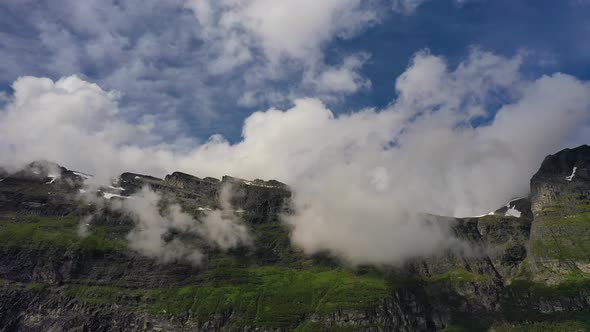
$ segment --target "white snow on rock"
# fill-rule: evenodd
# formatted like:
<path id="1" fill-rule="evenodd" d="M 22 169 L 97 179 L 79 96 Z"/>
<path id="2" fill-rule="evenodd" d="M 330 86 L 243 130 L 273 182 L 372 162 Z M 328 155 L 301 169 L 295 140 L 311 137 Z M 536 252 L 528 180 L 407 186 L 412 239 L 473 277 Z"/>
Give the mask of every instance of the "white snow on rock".
<path id="1" fill-rule="evenodd" d="M 495 215 L 495 211 L 491 211 L 493 212 L 490 212 L 486 214 L 476 216 L 472 217 L 467 217 L 470 218 L 479 218 L 484 217 L 490 215 Z"/>
<path id="2" fill-rule="evenodd" d="M 565 178 L 566 181 L 570 181 L 571 182 L 575 175 L 577 168 L 578 167 L 573 167 L 573 169 L 571 175 L 570 175 L 566 177 Z"/>
<path id="3" fill-rule="evenodd" d="M 522 212 L 520 210 L 516 209 L 516 206 L 512 204 L 514 202 L 523 198 L 522 196 L 521 198 L 517 198 L 510 201 L 506 204 L 507 210 L 504 214 L 504 216 L 512 216 L 518 218 L 519 218 L 522 216 Z"/>
<path id="4" fill-rule="evenodd" d="M 111 185 L 108 187 L 115 190 L 123 191 L 126 189 L 122 187 L 115 187 Z"/>
<path id="5" fill-rule="evenodd" d="M 251 181 L 244 181 L 245 184 L 250 186 L 254 186 L 270 188 L 280 188 L 277 186 L 267 185 L 265 184 L 255 183 Z"/>
<path id="6" fill-rule="evenodd" d="M 86 190 L 84 189 L 79 189 L 79 192 L 82 193 L 86 193 Z"/>
<path id="7" fill-rule="evenodd" d="M 91 175 L 79 172 L 73 171 L 72 173 L 85 179 L 88 179 L 94 176 Z"/>
<path id="8" fill-rule="evenodd" d="M 103 197 L 107 199 L 111 199 L 113 197 L 126 198 L 124 199 L 128 198 L 128 197 L 116 194 L 104 192 L 103 195 Z"/>
<path id="9" fill-rule="evenodd" d="M 49 174 L 48 177 L 52 179 L 51 180 L 45 183 L 47 184 L 51 184 L 55 182 L 58 177 L 58 176 L 53 174 Z"/>
<path id="10" fill-rule="evenodd" d="M 134 179 L 139 179 L 142 177 L 138 176 L 135 176 Z"/>
<path id="11" fill-rule="evenodd" d="M 516 201 L 525 198 L 524 197 L 518 198 L 510 200 L 505 206 L 507 209 L 505 213 L 497 212 L 500 209 L 490 212 L 486 214 L 478 215 L 479 216 L 463 217 L 466 218 L 481 218 L 489 215 L 494 216 L 494 215 L 501 216 L 512 216 L 518 218 L 522 217 L 522 212 L 517 209 L 516 208 L 512 203 Z"/>
<path id="12" fill-rule="evenodd" d="M 512 207 L 509 207 L 507 211 L 505 212 L 505 216 L 512 216 L 518 218 L 520 218 L 522 213 L 518 210 Z"/>

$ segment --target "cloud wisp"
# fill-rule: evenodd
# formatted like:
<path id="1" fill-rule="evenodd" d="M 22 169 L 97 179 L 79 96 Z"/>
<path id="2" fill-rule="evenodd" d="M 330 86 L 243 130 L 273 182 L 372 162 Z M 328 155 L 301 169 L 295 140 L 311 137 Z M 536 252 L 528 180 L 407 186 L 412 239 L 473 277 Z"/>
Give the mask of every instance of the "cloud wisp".
<path id="1" fill-rule="evenodd" d="M 180 205 L 165 198 L 162 194 L 147 187 L 143 188 L 138 192 L 123 199 L 104 200 L 86 192 L 81 196 L 86 200 L 96 203 L 100 209 L 109 209 L 123 213 L 133 221 L 133 227 L 126 237 L 130 249 L 148 257 L 154 258 L 163 263 L 182 261 L 196 265 L 200 265 L 207 257 L 206 251 L 211 249 L 225 251 L 240 247 L 250 247 L 253 242 L 249 229 L 234 212 L 230 202 L 232 195 L 232 184 L 225 184 L 221 189 L 218 199 L 221 209 L 199 211 L 197 216 L 184 211 Z M 87 236 L 92 231 L 90 225 L 93 216 L 86 216 L 80 220 L 79 231 L 80 236 Z"/>
<path id="2" fill-rule="evenodd" d="M 293 242 L 309 253 L 328 250 L 353 263 L 398 263 L 413 257 L 434 254 L 455 242 L 444 230 L 419 218 L 423 212 L 451 216 L 477 215 L 496 209 L 512 197 L 526 195 L 530 178 L 544 157 L 562 147 L 571 139 L 587 139 L 590 119 L 590 84 L 561 73 L 532 78 L 521 75 L 522 55 L 508 58 L 475 49 L 456 67 L 451 68 L 443 58 L 426 52 L 417 52 L 406 70 L 396 81 L 397 98 L 384 110 L 366 109 L 337 117 L 321 100 L 313 98 L 298 99 L 293 107 L 285 110 L 274 109 L 253 113 L 244 122 L 241 140 L 233 145 L 217 134 L 202 144 L 190 147 L 165 144 L 151 128 L 131 125 L 118 114 L 117 95 L 76 77 L 68 77 L 55 82 L 45 78 L 23 77 L 13 84 L 14 94 L 0 112 L 0 163 L 22 163 L 41 158 L 58 162 L 70 168 L 91 172 L 106 177 L 125 170 L 161 176 L 175 170 L 212 176 L 228 174 L 244 178 L 274 178 L 289 184 L 293 190 L 296 214 L 285 220 L 293 226 Z M 177 220 L 161 216 L 155 223 L 178 223 L 178 227 L 188 227 L 189 221 L 180 213 Z M 155 198 L 146 194 L 147 205 L 140 208 L 154 210 Z M 218 246 L 232 245 L 231 241 L 219 241 Z"/>

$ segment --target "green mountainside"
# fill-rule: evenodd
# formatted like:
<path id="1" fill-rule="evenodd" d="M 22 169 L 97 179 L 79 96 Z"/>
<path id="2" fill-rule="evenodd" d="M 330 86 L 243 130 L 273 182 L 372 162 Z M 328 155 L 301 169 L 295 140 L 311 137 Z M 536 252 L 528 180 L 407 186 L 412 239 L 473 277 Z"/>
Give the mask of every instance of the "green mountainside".
<path id="1" fill-rule="evenodd" d="M 161 194 L 166 202 L 178 202 L 185 211 L 199 220 L 206 210 L 221 207 L 218 198 L 223 184 L 231 183 L 236 193 L 231 199 L 237 217 L 241 218 L 254 238 L 254 244 L 224 251 L 206 244 L 199 247 L 208 257 L 199 266 L 180 261 L 164 263 L 144 256 L 129 248 L 126 236 L 134 226 L 133 220 L 119 210 L 98 203 L 79 200 L 86 175 L 46 162 L 36 162 L 17 173 L 0 172 L 0 331 L 393 331 L 590 331 L 590 146 L 581 146 L 548 156 L 532 179 L 530 197 L 512 201 L 490 215 L 462 219 L 437 217 L 437 222 L 448 223 L 457 237 L 483 249 L 479 255 L 449 252 L 440 256 L 411 261 L 401 267 L 345 266 L 328 254 L 308 256 L 290 244 L 288 227 L 280 221 L 279 214 L 290 213 L 288 186 L 276 181 L 200 178 L 177 172 L 160 179 L 140 174 L 124 173 L 110 186 L 96 190 L 97 200 L 123 200 L 146 185 Z M 80 235 L 80 222 L 90 215 L 86 237 Z M 184 234 L 168 234 L 171 240 Z"/>

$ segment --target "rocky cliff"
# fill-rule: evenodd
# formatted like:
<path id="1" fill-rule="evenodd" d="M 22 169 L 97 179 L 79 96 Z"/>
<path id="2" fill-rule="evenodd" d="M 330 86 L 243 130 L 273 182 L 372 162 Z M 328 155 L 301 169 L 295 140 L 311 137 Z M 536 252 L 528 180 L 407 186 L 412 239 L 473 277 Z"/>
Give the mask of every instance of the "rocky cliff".
<path id="1" fill-rule="evenodd" d="M 16 173 L 0 171 L 0 330 L 7 331 L 314 331 L 337 330 L 396 331 L 429 331 L 590 330 L 590 146 L 581 146 L 548 156 L 532 179 L 530 197 L 512 201 L 487 216 L 460 219 L 433 216 L 434 222 L 447 223 L 456 235 L 477 250 L 445 252 L 439 256 L 412 261 L 401 267 L 343 266 L 327 254 L 308 257 L 290 244 L 288 227 L 280 222 L 280 214 L 290 213 L 288 186 L 277 181 L 245 180 L 226 176 L 221 179 L 201 178 L 176 171 L 162 179 L 140 174 L 124 173 L 109 186 L 93 189 L 91 202 L 79 199 L 88 175 L 46 162 L 37 162 Z M 229 200 L 234 214 L 246 224 L 254 239 L 252 246 L 240 246 L 227 250 L 203 246 L 208 258 L 198 265 L 177 261 L 163 263 L 130 250 L 126 236 L 134 226 L 134 220 L 127 215 L 104 204 L 105 200 L 125 200 L 146 185 L 199 220 L 206 211 L 221 208 L 220 196 L 228 185 L 232 188 Z M 87 234 L 80 236 L 80 224 L 88 216 Z"/>

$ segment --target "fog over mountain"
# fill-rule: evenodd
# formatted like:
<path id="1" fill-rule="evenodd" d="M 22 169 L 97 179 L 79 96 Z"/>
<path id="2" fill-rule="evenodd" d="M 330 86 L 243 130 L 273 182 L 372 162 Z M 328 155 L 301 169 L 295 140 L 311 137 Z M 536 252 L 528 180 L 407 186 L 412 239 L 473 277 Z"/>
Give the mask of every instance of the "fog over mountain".
<path id="1" fill-rule="evenodd" d="M 281 110 L 273 108 L 253 113 L 244 121 L 241 141 L 230 143 L 218 134 L 198 144 L 166 143 L 156 130 L 158 122 L 137 124 L 121 116 L 117 101 L 120 94 L 74 76 L 65 77 L 56 81 L 39 77 L 21 77 L 12 84 L 14 92 L 0 112 L 0 163 L 15 169 L 33 160 L 45 159 L 96 175 L 93 181 L 102 183 L 126 170 L 159 176 L 178 170 L 205 176 L 230 175 L 248 179 L 273 178 L 289 184 L 294 193 L 295 214 L 284 219 L 294 227 L 292 241 L 309 253 L 328 250 L 352 262 L 395 263 L 412 257 L 435 253 L 442 247 L 452 246 L 457 242 L 442 229 L 426 225 L 420 216 L 423 212 L 451 216 L 470 216 L 489 212 L 506 203 L 510 198 L 527 195 L 529 179 L 545 156 L 574 140 L 587 139 L 590 116 L 590 83 L 559 73 L 532 78 L 521 73 L 526 54 L 508 58 L 474 48 L 458 66 L 450 66 L 443 57 L 424 51 L 416 52 L 405 72 L 394 81 L 398 97 L 383 109 L 363 109 L 347 114 L 336 115 L 320 100 L 313 98 L 296 99 L 293 107 Z M 145 194 L 149 206 L 155 198 Z"/>

